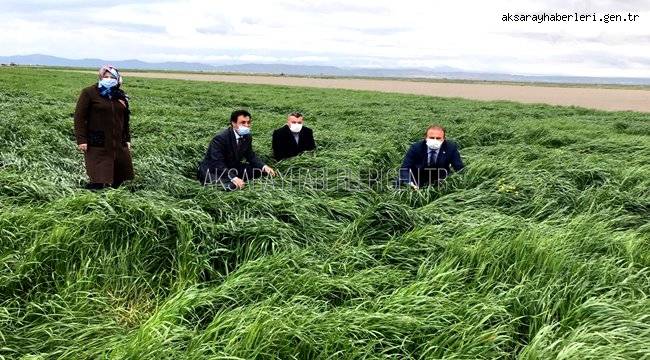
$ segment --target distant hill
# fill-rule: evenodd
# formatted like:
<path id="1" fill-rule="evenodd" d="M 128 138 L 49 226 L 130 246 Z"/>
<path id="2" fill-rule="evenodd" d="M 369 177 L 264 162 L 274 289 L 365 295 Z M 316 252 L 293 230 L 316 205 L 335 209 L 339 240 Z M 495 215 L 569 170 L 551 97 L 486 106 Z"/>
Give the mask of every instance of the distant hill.
<path id="1" fill-rule="evenodd" d="M 99 59 L 70 59 L 38 54 L 32 55 L 8 56 L 0 56 L 0 63 L 5 64 L 13 63 L 23 65 L 36 65 L 47 66 L 96 68 L 104 64 L 109 63 L 121 69 L 157 70 L 172 71 L 191 71 L 287 75 L 310 76 L 368 77 L 403 78 L 420 78 L 464 80 L 529 82 L 556 83 L 636 85 L 650 85 L 650 78 L 596 77 L 516 75 L 499 73 L 475 72 L 470 72 L 447 66 L 432 68 L 364 68 L 290 64 L 261 64 L 251 63 L 224 65 L 216 65 L 188 62 L 168 62 L 154 63 L 141 61 L 136 59 L 112 61 Z"/>
<path id="2" fill-rule="evenodd" d="M 0 63 L 14 63 L 22 65 L 37 65 L 50 66 L 73 67 L 85 67 L 98 68 L 105 64 L 112 64 L 118 68 L 131 69 L 156 70 L 198 71 L 214 71 L 214 66 L 198 63 L 176 62 L 152 63 L 136 60 L 130 60 L 110 61 L 99 59 L 70 59 L 38 54 L 33 55 L 15 56 L 0 56 Z"/>

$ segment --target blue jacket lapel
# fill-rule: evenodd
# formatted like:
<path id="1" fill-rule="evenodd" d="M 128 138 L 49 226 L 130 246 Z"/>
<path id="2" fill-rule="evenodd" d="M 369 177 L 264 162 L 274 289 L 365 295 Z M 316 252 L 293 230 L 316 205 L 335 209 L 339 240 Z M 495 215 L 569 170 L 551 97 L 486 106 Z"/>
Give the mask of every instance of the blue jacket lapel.
<path id="1" fill-rule="evenodd" d="M 439 167 L 445 167 L 444 164 L 446 164 L 447 160 L 447 145 L 444 141 L 440 149 L 439 150 L 436 162 L 437 165 L 439 164 L 444 166 L 437 166 Z"/>

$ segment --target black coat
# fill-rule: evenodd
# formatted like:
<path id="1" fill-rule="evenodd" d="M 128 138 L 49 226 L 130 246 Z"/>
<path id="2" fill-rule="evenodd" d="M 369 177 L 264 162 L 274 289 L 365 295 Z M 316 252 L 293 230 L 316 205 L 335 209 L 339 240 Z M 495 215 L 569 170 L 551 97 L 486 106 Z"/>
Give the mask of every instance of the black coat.
<path id="1" fill-rule="evenodd" d="M 262 169 L 264 164 L 255 153 L 252 148 L 252 137 L 248 135 L 241 137 L 239 147 L 237 144 L 235 134 L 231 126 L 216 135 L 211 141 L 207 150 L 204 158 L 198 166 L 197 176 L 199 181 L 204 182 L 209 173 L 210 180 L 215 180 L 215 178 L 229 178 L 228 173 L 231 169 L 241 169 L 243 165 L 242 160 L 246 160 L 253 168 Z"/>
<path id="2" fill-rule="evenodd" d="M 444 179 L 450 172 L 452 167 L 457 172 L 463 169 L 464 165 L 461 158 L 456 144 L 448 140 L 444 140 L 438 152 L 435 164 L 429 165 L 427 163 L 428 150 L 425 139 L 411 145 L 404 159 L 400 169 L 400 183 L 405 184 L 405 183 L 414 182 L 419 186 L 427 185 Z"/>
<path id="3" fill-rule="evenodd" d="M 274 131 L 272 138 L 272 146 L 274 158 L 280 160 L 295 156 L 305 151 L 314 150 L 316 147 L 313 135 L 313 131 L 304 125 L 299 134 L 299 140 L 297 144 L 294 138 L 293 134 L 290 130 L 288 125 L 284 125 L 284 126 Z"/>

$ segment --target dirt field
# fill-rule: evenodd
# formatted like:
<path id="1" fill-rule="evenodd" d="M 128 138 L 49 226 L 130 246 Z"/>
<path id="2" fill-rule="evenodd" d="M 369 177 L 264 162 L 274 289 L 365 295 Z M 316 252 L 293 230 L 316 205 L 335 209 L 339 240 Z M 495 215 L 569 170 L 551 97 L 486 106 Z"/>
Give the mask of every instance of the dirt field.
<path id="1" fill-rule="evenodd" d="M 480 100 L 507 100 L 525 103 L 543 103 L 557 105 L 572 105 L 596 109 L 616 111 L 628 110 L 646 112 L 650 112 L 650 90 L 630 89 L 615 89 L 588 87 L 583 88 L 573 87 L 493 84 L 477 84 L 430 82 L 397 80 L 359 79 L 335 79 L 265 76 L 233 75 L 179 73 L 133 72 L 125 72 L 124 76 L 191 80 L 280 85 L 308 87 L 333 88 L 403 93 L 444 97 L 457 97 Z"/>

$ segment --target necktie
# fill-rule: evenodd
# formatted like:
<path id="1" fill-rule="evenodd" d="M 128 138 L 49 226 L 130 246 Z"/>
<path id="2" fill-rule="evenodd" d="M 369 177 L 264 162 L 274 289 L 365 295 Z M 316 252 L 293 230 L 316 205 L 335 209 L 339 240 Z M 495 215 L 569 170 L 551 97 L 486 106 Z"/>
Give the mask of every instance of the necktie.
<path id="1" fill-rule="evenodd" d="M 431 166 L 435 164 L 437 155 L 437 150 L 431 150 L 429 154 L 428 163 L 429 166 Z"/>
<path id="2" fill-rule="evenodd" d="M 241 138 L 237 138 L 236 141 L 237 145 L 237 149 L 238 153 L 241 152 L 242 145 L 243 143 L 243 139 Z"/>

